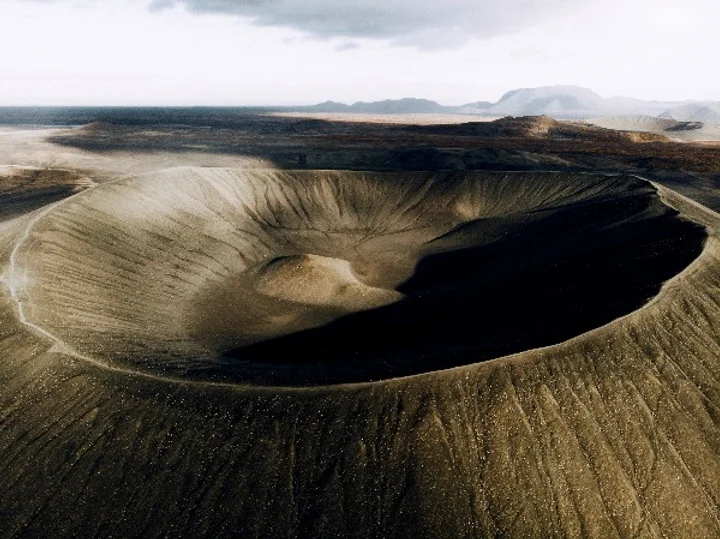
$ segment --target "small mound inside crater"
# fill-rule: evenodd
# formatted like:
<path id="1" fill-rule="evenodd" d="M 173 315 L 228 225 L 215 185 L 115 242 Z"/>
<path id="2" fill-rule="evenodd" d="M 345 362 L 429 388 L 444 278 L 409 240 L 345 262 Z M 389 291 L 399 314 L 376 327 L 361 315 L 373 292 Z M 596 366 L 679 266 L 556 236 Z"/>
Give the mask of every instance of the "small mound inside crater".
<path id="1" fill-rule="evenodd" d="M 682 271 L 702 251 L 705 229 L 686 220 L 664 204 L 651 184 L 636 178 L 568 174 L 276 172 L 200 169 L 178 169 L 101 186 L 62 204 L 37 224 L 18 258 L 25 284 L 18 293 L 28 319 L 82 354 L 128 368 L 181 377 L 254 384 L 296 386 L 364 382 L 445 369 L 561 342 L 638 309 L 658 292 L 663 282 Z"/>
<path id="2" fill-rule="evenodd" d="M 194 310 L 196 314 L 192 330 L 195 339 L 213 349 L 220 350 L 249 345 L 276 337 L 323 325 L 350 313 L 376 308 L 399 300 L 403 296 L 395 290 L 369 286 L 359 280 L 348 261 L 309 254 L 275 258 L 217 286 L 210 287 L 198 296 Z"/>

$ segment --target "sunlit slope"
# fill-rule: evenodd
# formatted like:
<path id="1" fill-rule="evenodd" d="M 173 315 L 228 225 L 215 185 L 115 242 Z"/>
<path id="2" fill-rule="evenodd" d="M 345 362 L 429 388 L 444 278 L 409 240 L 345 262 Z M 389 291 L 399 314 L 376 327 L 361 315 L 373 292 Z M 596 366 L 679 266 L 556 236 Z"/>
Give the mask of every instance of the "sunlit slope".
<path id="1" fill-rule="evenodd" d="M 676 195 L 634 178 L 556 175 L 348 175 L 344 173 L 248 173 L 186 169 L 102 186 L 2 226 L 3 289 L 0 304 L 0 519 L 6 537 L 578 537 L 712 537 L 720 534 L 720 303 L 719 216 Z M 251 293 L 283 302 L 250 337 L 273 338 L 297 327 L 282 317 L 291 306 L 313 324 L 367 308 L 401 305 L 402 281 L 411 277 L 417 260 L 500 241 L 505 230 L 540 225 L 544 214 L 606 200 L 622 206 L 635 197 L 645 202 L 628 216 L 703 225 L 709 235 L 698 258 L 664 285 L 657 297 L 634 312 L 563 343 L 491 361 L 370 383 L 294 389 L 223 381 L 219 384 L 187 367 L 223 361 L 227 343 L 243 345 L 248 334 L 242 325 L 227 324 L 216 341 L 209 326 L 218 298 L 205 305 L 207 290 L 238 278 L 240 283 L 219 296 L 232 301 Z M 343 303 L 312 284 L 320 278 L 348 296 Z M 476 225 L 510 215 L 506 229 Z M 609 231 L 625 222 L 605 223 Z"/>

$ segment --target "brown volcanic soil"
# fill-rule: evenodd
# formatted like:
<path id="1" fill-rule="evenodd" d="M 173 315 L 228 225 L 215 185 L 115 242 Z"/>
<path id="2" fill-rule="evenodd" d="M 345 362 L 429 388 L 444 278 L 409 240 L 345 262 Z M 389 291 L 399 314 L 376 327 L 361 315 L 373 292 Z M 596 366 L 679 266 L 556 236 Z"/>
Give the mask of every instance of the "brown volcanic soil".
<path id="1" fill-rule="evenodd" d="M 0 167 L 0 221 L 15 216 L 24 214 L 50 203 L 59 201 L 94 184 L 86 175 L 74 170 L 52 168 L 18 167 Z"/>
<path id="2" fill-rule="evenodd" d="M 532 170 L 543 164 L 524 157 L 523 151 L 547 156 L 568 157 L 567 164 L 581 166 L 584 160 L 597 156 L 622 169 L 687 168 L 699 171 L 720 171 L 720 152 L 706 146 L 671 143 L 666 137 L 649 133 L 623 132 L 566 122 L 561 122 L 542 117 L 506 118 L 495 121 L 454 125 L 402 126 L 332 122 L 320 120 L 295 120 L 272 117 L 256 117 L 233 126 L 209 129 L 193 126 L 171 125 L 142 125 L 92 124 L 69 134 L 52 137 L 53 142 L 96 151 L 197 151 L 260 154 L 275 158 L 278 165 L 318 169 L 326 159 L 331 168 L 374 170 L 379 169 L 392 170 L 412 165 L 411 159 L 402 160 L 402 156 L 425 151 L 433 170 L 440 169 L 455 155 L 451 150 L 467 149 L 472 152 L 464 156 L 467 161 L 462 169 L 495 169 L 511 163 Z M 341 155 L 314 155 L 319 152 L 339 151 Z M 378 154 L 391 158 L 383 164 L 378 162 Z M 481 150 L 494 150 L 485 155 Z"/>
<path id="3" fill-rule="evenodd" d="M 96 149 L 55 148 L 118 167 L 145 158 L 156 167 L 172 152 L 186 160 L 185 148 L 203 144 L 208 163 L 218 158 L 214 151 L 261 156 L 287 167 L 304 155 L 304 164 L 401 166 L 555 168 L 560 174 L 296 172 L 175 169 L 113 181 L 0 223 L 0 534 L 4 537 L 617 537 L 720 537 L 720 216 L 673 191 L 619 171 L 659 175 L 700 199 L 717 203 L 717 149 L 547 134 L 492 136 L 419 133 L 385 128 L 352 136 L 348 126 L 327 126 L 260 119 L 257 126 L 202 130 L 197 126 L 96 126 L 64 135 L 64 143 Z M 268 339 L 248 346 L 242 299 L 248 291 L 268 299 L 251 317 Z M 374 363 L 371 378 L 335 379 L 339 360 L 351 371 L 355 360 Z M 278 328 L 298 331 L 296 313 L 321 323 L 352 310 L 357 311 L 326 326 L 279 337 Z M 366 380 L 355 384 L 281 388 L 267 384 L 308 382 L 308 374 L 318 383 Z M 324 358 L 292 372 L 278 368 L 295 352 L 301 359 Z M 363 309 L 399 299 L 388 316 Z M 403 315 L 422 328 L 414 333 L 402 327 Z M 595 166 L 615 174 L 578 174 Z"/>

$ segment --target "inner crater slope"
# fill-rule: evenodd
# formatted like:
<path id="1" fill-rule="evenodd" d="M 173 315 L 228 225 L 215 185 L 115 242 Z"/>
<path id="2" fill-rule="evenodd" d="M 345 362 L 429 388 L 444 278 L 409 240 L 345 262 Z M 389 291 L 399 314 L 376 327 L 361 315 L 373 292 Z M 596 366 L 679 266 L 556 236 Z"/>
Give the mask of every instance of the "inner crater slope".
<path id="1" fill-rule="evenodd" d="M 77 354 L 116 367 L 185 378 L 264 385 L 304 386 L 376 381 L 471 364 L 564 341 L 639 309 L 658 293 L 663 283 L 685 269 L 702 252 L 706 229 L 680 216 L 650 183 L 637 177 L 558 173 L 371 173 L 336 171 L 248 171 L 233 169 L 177 168 L 102 185 L 58 203 L 36 219 L 13 254 L 9 276 L 22 319 Z"/>

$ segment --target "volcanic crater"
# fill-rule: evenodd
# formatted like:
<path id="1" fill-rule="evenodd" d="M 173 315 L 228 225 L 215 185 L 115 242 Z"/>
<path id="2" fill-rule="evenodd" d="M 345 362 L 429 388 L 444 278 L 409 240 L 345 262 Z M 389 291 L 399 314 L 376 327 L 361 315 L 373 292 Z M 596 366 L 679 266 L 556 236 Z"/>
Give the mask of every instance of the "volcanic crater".
<path id="1" fill-rule="evenodd" d="M 14 251 L 8 279 L 23 321 L 78 355 L 116 368 L 174 378 L 266 386 L 311 386 L 369 382 L 426 373 L 476 363 L 565 341 L 637 310 L 658 294 L 664 282 L 681 272 L 702 252 L 707 235 L 703 227 L 677 214 L 649 181 L 627 175 L 463 172 L 407 173 L 327 171 L 251 171 L 235 169 L 177 168 L 108 183 L 66 199 L 36 216 Z"/>

